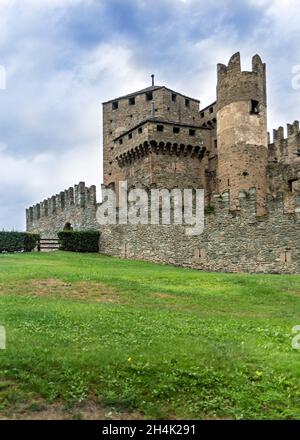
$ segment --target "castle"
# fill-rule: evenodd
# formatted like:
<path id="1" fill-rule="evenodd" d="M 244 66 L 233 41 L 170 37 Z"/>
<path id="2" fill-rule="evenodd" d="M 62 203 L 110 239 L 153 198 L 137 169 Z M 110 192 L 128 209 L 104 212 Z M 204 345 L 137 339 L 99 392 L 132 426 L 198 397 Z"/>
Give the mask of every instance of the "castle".
<path id="1" fill-rule="evenodd" d="M 164 225 L 99 225 L 96 219 L 97 203 L 95 186 L 87 188 L 83 182 L 28 209 L 26 215 L 28 231 L 39 232 L 42 237 L 53 237 L 68 224 L 75 229 L 101 229 L 100 251 L 109 255 L 155 261 L 215 271 L 237 271 L 275 273 L 300 273 L 300 133 L 298 121 L 287 125 L 287 138 L 282 127 L 273 131 L 272 142 L 267 128 L 266 66 L 257 54 L 252 58 L 252 71 L 242 71 L 239 52 L 231 57 L 228 65 L 219 64 L 217 70 L 217 100 L 206 108 L 200 109 L 200 102 L 163 86 L 155 85 L 153 77 L 151 87 L 103 103 L 103 153 L 104 187 L 118 189 L 119 182 L 126 180 L 129 188 L 166 188 L 170 189 L 203 188 L 205 192 L 206 217 L 203 235 L 189 237 L 185 233 L 185 226 L 176 224 Z"/>

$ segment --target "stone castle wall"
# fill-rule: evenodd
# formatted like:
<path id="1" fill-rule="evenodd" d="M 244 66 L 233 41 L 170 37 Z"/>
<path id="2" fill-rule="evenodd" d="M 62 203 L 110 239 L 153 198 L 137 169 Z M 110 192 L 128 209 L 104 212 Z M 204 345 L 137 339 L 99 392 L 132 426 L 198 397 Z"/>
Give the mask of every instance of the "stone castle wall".
<path id="1" fill-rule="evenodd" d="M 271 194 L 275 194 L 279 191 L 285 192 L 286 196 L 296 191 L 300 191 L 300 138 L 299 121 L 296 121 L 292 124 L 287 124 L 287 137 L 284 136 L 284 128 L 280 126 L 277 130 L 273 130 L 273 142 L 269 144 L 268 157 L 268 166 L 269 190 Z"/>
<path id="2" fill-rule="evenodd" d="M 285 214 L 281 195 L 276 199 L 269 197 L 267 203 L 269 212 L 267 216 L 258 220 L 256 210 L 256 193 L 254 189 L 249 192 L 240 192 L 240 210 L 234 213 L 230 212 L 228 192 L 221 196 L 216 195 L 214 212 L 206 215 L 204 233 L 198 236 L 187 236 L 185 226 L 173 225 L 132 225 L 101 226 L 101 252 L 110 255 L 123 258 L 138 259 L 171 264 L 211 271 L 232 272 L 275 273 L 300 273 L 300 241 L 296 239 L 300 234 L 300 196 L 295 196 L 295 211 L 291 214 Z"/>
<path id="3" fill-rule="evenodd" d="M 150 225 L 150 208 L 149 211 L 149 225 L 99 225 L 96 219 L 97 208 L 95 187 L 86 188 L 83 182 L 72 188 L 28 209 L 27 214 L 27 231 L 39 232 L 43 238 L 56 238 L 59 231 L 69 222 L 75 230 L 99 230 L 101 234 L 101 245 L 100 252 L 111 256 L 165 263 L 211 271 L 267 273 L 300 273 L 300 192 L 293 193 L 292 209 L 286 210 L 283 193 L 274 198 L 270 195 L 267 200 L 268 214 L 262 218 L 257 218 L 257 198 L 255 188 L 247 192 L 241 191 L 239 195 L 240 209 L 234 212 L 230 211 L 229 193 L 213 196 L 213 210 L 206 214 L 204 232 L 197 236 L 188 236 L 184 225 Z"/>
<path id="4" fill-rule="evenodd" d="M 86 187 L 84 182 L 80 182 L 79 184 L 64 191 L 33 206 L 26 210 L 26 230 L 29 232 L 37 232 L 41 234 L 41 238 L 57 238 L 57 232 L 62 231 L 68 222 L 72 226 L 74 230 L 86 230 L 97 229 L 96 216 L 96 186 Z"/>
<path id="5" fill-rule="evenodd" d="M 287 124 L 287 137 L 285 137 L 284 132 L 284 127 L 280 127 L 276 130 L 273 130 L 273 143 L 269 142 L 269 160 L 276 163 L 293 164 L 300 164 L 300 134 L 299 121 L 294 121 L 293 124 Z"/>

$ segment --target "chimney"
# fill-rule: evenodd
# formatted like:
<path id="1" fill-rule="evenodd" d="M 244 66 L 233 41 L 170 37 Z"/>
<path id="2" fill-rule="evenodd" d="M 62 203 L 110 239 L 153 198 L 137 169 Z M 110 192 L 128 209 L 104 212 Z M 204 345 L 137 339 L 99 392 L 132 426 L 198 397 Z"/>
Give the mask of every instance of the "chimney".
<path id="1" fill-rule="evenodd" d="M 154 85 L 154 79 L 155 75 L 153 74 L 151 75 L 152 81 L 152 88 Z"/>

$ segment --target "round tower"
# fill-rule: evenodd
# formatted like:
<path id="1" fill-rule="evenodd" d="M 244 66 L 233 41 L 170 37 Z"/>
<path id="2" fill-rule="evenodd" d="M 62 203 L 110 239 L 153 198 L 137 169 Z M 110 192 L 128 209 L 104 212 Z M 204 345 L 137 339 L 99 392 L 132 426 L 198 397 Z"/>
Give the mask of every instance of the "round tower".
<path id="1" fill-rule="evenodd" d="M 265 203 L 267 188 L 267 157 L 268 145 L 267 122 L 266 75 L 266 67 L 259 56 L 255 55 L 252 60 L 252 72 L 241 71 L 240 53 L 236 53 L 230 60 L 228 66 L 218 64 L 217 107 L 218 166 L 218 184 L 220 193 L 229 190 L 231 210 L 239 209 L 239 191 L 256 188 L 257 196 L 257 214 L 262 216 L 265 212 Z"/>

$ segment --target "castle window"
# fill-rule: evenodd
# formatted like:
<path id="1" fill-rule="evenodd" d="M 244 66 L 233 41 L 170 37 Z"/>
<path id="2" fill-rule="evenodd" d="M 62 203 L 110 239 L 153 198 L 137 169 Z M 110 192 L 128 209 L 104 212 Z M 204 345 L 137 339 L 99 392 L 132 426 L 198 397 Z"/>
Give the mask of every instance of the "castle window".
<path id="1" fill-rule="evenodd" d="M 212 113 L 213 113 L 214 110 L 212 106 L 209 110 L 210 115 Z"/>
<path id="2" fill-rule="evenodd" d="M 172 101 L 175 102 L 176 102 L 177 95 L 173 93 L 172 94 Z"/>
<path id="3" fill-rule="evenodd" d="M 214 141 L 214 146 L 216 149 L 218 145 L 217 140 L 216 138 Z"/>
<path id="4" fill-rule="evenodd" d="M 190 100 L 186 98 L 185 101 L 185 105 L 186 107 L 190 107 Z"/>
<path id="5" fill-rule="evenodd" d="M 191 136 L 195 136 L 196 130 L 194 129 L 190 129 L 189 132 L 190 137 Z"/>
<path id="6" fill-rule="evenodd" d="M 289 190 L 290 192 L 294 192 L 295 184 L 295 182 L 298 182 L 298 179 L 290 179 L 288 182 Z"/>
<path id="7" fill-rule="evenodd" d="M 123 143 L 123 139 L 120 139 L 119 142 L 120 145 L 124 144 Z"/>
<path id="8" fill-rule="evenodd" d="M 157 125 L 157 131 L 159 132 L 163 132 L 164 130 L 164 126 L 162 125 Z"/>
<path id="9" fill-rule="evenodd" d="M 138 132 L 140 135 L 143 131 L 143 128 L 141 127 L 138 128 Z"/>
<path id="10" fill-rule="evenodd" d="M 132 139 L 132 133 L 129 133 L 128 135 L 128 139 Z"/>
<path id="11" fill-rule="evenodd" d="M 201 118 L 204 118 L 205 116 L 205 112 L 201 112 Z"/>
<path id="12" fill-rule="evenodd" d="M 135 105 L 135 97 L 131 97 L 133 98 L 129 98 L 129 105 Z"/>
<path id="13" fill-rule="evenodd" d="M 118 101 L 114 101 L 112 104 L 112 110 L 117 110 L 119 106 L 119 105 Z"/>
<path id="14" fill-rule="evenodd" d="M 251 100 L 250 107 L 250 113 L 253 114 L 258 114 L 260 113 L 260 109 L 259 102 L 255 100 Z"/>
<path id="15" fill-rule="evenodd" d="M 152 101 L 153 99 L 153 93 L 151 92 L 147 92 L 146 95 L 146 100 L 148 101 Z"/>
<path id="16" fill-rule="evenodd" d="M 177 134 L 180 133 L 180 128 L 178 127 L 173 127 L 173 133 Z"/>

